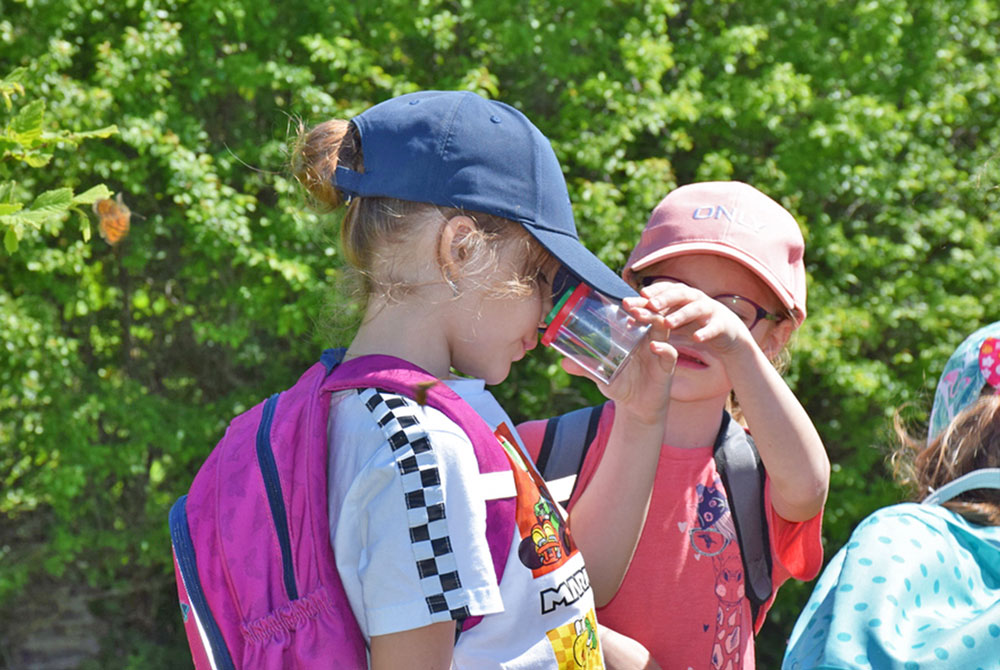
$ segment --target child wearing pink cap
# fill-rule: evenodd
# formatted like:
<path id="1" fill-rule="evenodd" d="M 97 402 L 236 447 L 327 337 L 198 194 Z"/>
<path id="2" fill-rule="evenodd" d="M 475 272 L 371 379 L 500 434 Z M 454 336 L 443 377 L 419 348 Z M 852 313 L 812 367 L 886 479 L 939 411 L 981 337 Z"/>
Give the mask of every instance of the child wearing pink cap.
<path id="1" fill-rule="evenodd" d="M 772 364 L 806 315 L 804 244 L 797 222 L 781 205 L 751 186 L 736 181 L 689 184 L 673 191 L 655 208 L 622 276 L 635 288 L 652 290 L 669 308 L 664 319 L 678 356 L 652 498 L 641 540 L 618 592 L 610 601 L 597 603 L 608 667 L 748 670 L 755 667 L 754 640 L 778 587 L 789 578 L 812 580 L 822 567 L 821 519 L 829 482 L 829 462 L 822 441 L 807 414 Z M 572 507 L 599 468 L 615 466 L 601 461 L 614 417 L 614 404 L 609 402 L 592 412 L 586 429 L 568 428 L 561 418 L 524 423 L 517 428 L 551 484 L 552 493 Z M 586 433 L 582 455 L 570 459 L 562 451 L 560 432 Z M 749 470 L 753 494 L 734 488 L 740 457 Z M 568 477 L 549 476 L 568 460 L 573 460 Z M 721 458 L 738 450 L 750 456 Z M 747 549 L 756 535 L 756 550 Z"/>

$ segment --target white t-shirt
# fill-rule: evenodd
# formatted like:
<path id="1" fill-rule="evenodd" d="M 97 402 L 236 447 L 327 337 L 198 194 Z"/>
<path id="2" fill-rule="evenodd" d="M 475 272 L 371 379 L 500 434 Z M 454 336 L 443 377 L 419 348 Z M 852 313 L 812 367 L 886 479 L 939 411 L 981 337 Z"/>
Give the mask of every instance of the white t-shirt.
<path id="1" fill-rule="evenodd" d="M 330 447 L 329 488 L 331 535 L 337 566 L 353 611 L 365 638 L 422 627 L 432 623 L 485 615 L 481 622 L 458 637 L 452 668 L 604 668 L 596 633 L 593 596 L 582 558 L 566 528 L 562 510 L 538 490 L 539 477 L 524 452 L 510 420 L 480 379 L 446 381 L 486 422 L 498 436 L 512 462 L 517 491 L 517 521 L 501 584 L 497 585 L 486 534 L 486 506 L 475 453 L 465 433 L 441 412 L 405 397 L 370 389 L 343 391 L 333 395 L 328 432 Z"/>

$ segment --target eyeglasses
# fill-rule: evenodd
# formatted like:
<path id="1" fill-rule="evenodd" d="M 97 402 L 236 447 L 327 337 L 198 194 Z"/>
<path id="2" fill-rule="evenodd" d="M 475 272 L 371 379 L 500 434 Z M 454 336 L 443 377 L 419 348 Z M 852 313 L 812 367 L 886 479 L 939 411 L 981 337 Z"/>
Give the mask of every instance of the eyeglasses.
<path id="1" fill-rule="evenodd" d="M 720 302 L 733 312 L 747 327 L 751 331 L 762 319 L 777 322 L 784 318 L 777 314 L 769 312 L 752 300 L 736 294 L 719 294 L 711 298 Z M 661 281 L 669 281 L 689 286 L 690 284 L 674 277 L 658 275 L 644 276 L 641 280 L 641 286 L 646 287 Z"/>

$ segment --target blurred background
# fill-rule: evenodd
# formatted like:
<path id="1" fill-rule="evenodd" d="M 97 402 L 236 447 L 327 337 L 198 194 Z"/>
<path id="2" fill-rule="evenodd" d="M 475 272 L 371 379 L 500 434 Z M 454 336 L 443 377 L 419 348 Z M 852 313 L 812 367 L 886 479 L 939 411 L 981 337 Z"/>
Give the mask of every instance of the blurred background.
<path id="1" fill-rule="evenodd" d="M 351 318 L 330 216 L 312 212 L 286 170 L 296 124 L 351 117 L 380 100 L 418 89 L 468 89 L 519 107 L 548 135 L 563 165 L 584 243 L 619 270 L 653 206 L 675 185 L 710 179 L 747 180 L 794 213 L 806 235 L 810 315 L 795 339 L 787 377 L 819 428 L 835 466 L 823 533 L 827 560 L 867 513 L 900 497 L 885 468 L 893 408 L 910 402 L 909 419 L 923 422 L 944 359 L 965 335 L 1000 316 L 1000 49 L 1000 7 L 991 0 L 526 1 L 402 0 L 0 0 L 0 428 L 0 669 L 191 668 L 176 601 L 166 514 L 235 414 L 292 383 L 324 347 L 347 343 Z M 594 389 L 563 374 L 552 351 L 534 351 L 495 392 L 516 420 L 556 414 L 600 397 Z M 758 666 L 773 669 L 811 584 L 784 586 L 758 641 Z M 132 212 L 127 231 L 117 200 L 91 208 L 114 193 Z"/>

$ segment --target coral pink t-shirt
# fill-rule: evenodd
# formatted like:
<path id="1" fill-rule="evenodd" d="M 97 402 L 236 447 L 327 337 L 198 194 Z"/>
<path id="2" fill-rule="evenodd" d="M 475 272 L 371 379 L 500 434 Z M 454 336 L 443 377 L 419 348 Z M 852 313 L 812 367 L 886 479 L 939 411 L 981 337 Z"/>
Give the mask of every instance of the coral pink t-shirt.
<path id="1" fill-rule="evenodd" d="M 742 561 L 725 492 L 715 466 L 712 446 L 690 449 L 662 445 L 649 513 L 637 549 L 620 589 L 611 602 L 597 612 L 599 623 L 641 642 L 663 668 L 683 670 L 751 670 L 755 665 L 750 601 L 745 597 Z M 813 580 L 822 566 L 821 526 L 822 512 L 806 522 L 795 523 L 784 520 L 772 510 L 769 479 L 765 486 L 765 504 L 770 537 L 774 591 L 788 579 Z M 580 474 L 580 480 L 569 508 L 589 483 L 603 455 L 613 419 L 613 405 L 608 403 Z M 546 421 L 531 421 L 517 428 L 531 456 L 537 459 Z M 773 601 L 773 595 L 758 618 L 758 625 Z"/>

